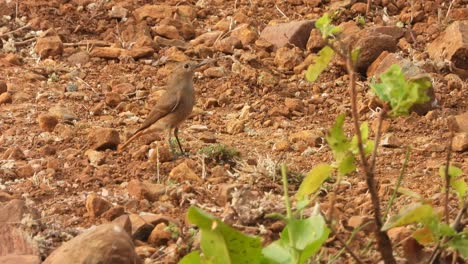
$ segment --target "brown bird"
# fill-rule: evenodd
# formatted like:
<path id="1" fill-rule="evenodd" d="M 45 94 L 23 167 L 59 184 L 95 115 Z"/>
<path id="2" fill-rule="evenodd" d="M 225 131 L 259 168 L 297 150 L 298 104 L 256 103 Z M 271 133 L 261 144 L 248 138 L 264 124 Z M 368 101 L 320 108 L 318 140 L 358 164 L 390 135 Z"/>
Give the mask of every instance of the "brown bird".
<path id="1" fill-rule="evenodd" d="M 172 130 L 181 153 L 184 154 L 181 144 L 178 137 L 178 128 L 180 124 L 188 118 L 192 111 L 195 103 L 195 95 L 193 85 L 193 77 L 195 69 L 207 63 L 206 61 L 199 63 L 191 61 L 187 61 L 178 64 L 169 76 L 167 84 L 167 89 L 149 114 L 144 122 L 141 126 L 123 145 L 119 146 L 119 152 L 123 150 L 127 145 L 137 138 L 145 134 L 166 130 L 168 131 L 168 139 L 169 145 L 172 149 L 171 140 L 170 142 Z"/>

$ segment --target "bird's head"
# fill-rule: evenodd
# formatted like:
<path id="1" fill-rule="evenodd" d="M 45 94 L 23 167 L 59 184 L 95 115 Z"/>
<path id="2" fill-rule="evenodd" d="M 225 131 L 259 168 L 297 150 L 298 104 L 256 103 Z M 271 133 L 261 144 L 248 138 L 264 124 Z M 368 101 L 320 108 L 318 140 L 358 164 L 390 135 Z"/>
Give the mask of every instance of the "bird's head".
<path id="1" fill-rule="evenodd" d="M 174 72 L 176 74 L 186 76 L 193 76 L 194 73 L 197 68 L 206 64 L 208 62 L 204 61 L 200 62 L 190 61 L 180 62 L 177 66 Z"/>

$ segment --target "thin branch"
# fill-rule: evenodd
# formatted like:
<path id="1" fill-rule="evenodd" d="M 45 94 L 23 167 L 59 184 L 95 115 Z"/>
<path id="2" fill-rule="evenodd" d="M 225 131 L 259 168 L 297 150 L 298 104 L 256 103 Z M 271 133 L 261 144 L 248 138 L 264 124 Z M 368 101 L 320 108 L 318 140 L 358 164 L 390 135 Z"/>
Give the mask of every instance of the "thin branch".
<path id="1" fill-rule="evenodd" d="M 397 181 L 395 188 L 384 212 L 383 219 L 386 220 L 388 216 L 390 210 L 396 197 L 396 195 L 400 186 L 404 175 L 406 171 L 407 165 L 410 157 L 411 149 L 412 148 L 408 147 L 406 153 L 404 162 L 398 178 Z"/>
<path id="2" fill-rule="evenodd" d="M 368 16 L 370 12 L 371 6 L 371 4 L 372 0 L 367 0 L 366 12 L 366 16 Z"/>
<path id="3" fill-rule="evenodd" d="M 448 225 L 449 223 L 449 205 L 448 207 L 449 202 L 450 182 L 449 168 L 452 150 L 452 146 L 454 134 L 453 135 L 453 131 L 450 136 L 450 140 L 449 140 L 447 153 L 446 162 L 446 166 L 444 171 L 445 175 L 445 198 L 444 205 L 445 221 Z"/>
<path id="4" fill-rule="evenodd" d="M 375 171 L 375 166 L 377 154 L 377 150 L 380 143 L 382 132 L 382 126 L 383 120 L 386 115 L 387 110 L 387 106 L 385 105 L 380 111 L 380 113 L 378 117 L 378 123 L 376 135 L 375 144 L 373 152 L 371 158 L 371 163 L 370 161 L 371 166 L 370 169 L 371 171 Z"/>
<path id="5" fill-rule="evenodd" d="M 11 31 L 6 32 L 2 34 L 0 34 L 0 37 L 4 37 L 3 36 L 18 32 L 18 31 L 22 31 L 21 30 L 29 28 L 31 26 L 28 24 L 26 25 Z"/>

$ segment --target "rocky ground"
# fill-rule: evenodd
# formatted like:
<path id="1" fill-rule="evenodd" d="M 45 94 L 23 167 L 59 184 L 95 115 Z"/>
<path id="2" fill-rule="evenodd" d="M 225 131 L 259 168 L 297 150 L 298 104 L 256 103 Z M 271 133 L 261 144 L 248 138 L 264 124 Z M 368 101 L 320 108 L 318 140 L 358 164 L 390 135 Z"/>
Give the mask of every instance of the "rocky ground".
<path id="1" fill-rule="evenodd" d="M 304 72 L 324 43 L 312 22 L 326 12 L 335 12 L 335 24 L 342 24 L 342 41 L 362 47 L 363 52 L 358 65 L 359 110 L 363 120 L 368 120 L 374 137 L 377 106 L 370 91 L 368 79 L 396 63 L 408 70 L 408 77 L 422 72 L 431 76 L 434 91 L 431 102 L 417 109 L 410 116 L 392 119 L 384 123 L 384 140 L 377 163 L 379 192 L 385 204 L 391 194 L 408 146 L 413 148 L 403 185 L 441 206 L 443 200 L 438 167 L 444 163 L 451 129 L 455 132 L 452 162 L 468 173 L 468 38 L 468 1 L 374 0 L 367 15 L 365 1 L 337 0 L 244 0 L 154 1 L 132 0 L 38 0 L 8 1 L 0 1 L 0 45 L 0 223 L 0 255 L 20 263 L 41 263 L 53 250 L 91 226 L 114 221 L 129 231 L 135 244 L 102 227 L 87 240 L 117 241 L 123 259 L 135 259 L 137 254 L 146 263 L 174 263 L 197 246 L 192 227 L 184 218 L 189 205 L 196 205 L 246 233 L 262 236 L 265 244 L 278 237 L 282 223 L 263 217 L 269 213 L 284 211 L 278 164 L 285 163 L 290 167 L 291 194 L 296 191 L 303 175 L 318 162 L 332 162 L 331 150 L 324 144 L 324 135 L 339 113 L 350 113 L 347 76 L 342 62 L 336 59 L 315 84 L 305 81 Z M 139 126 L 161 94 L 168 74 L 176 61 L 208 59 L 215 59 L 194 75 L 197 101 L 192 117 L 181 127 L 180 136 L 189 156 L 174 158 L 162 135 L 153 134 L 140 138 L 119 154 L 115 148 Z M 324 191 L 319 201 L 323 210 L 328 210 L 331 195 L 337 195 L 335 209 L 340 236 L 346 239 L 354 228 L 370 219 L 372 208 L 364 178 L 359 173 L 347 177 L 336 193 Z M 375 263 L 378 256 L 370 230 L 361 230 L 351 245 L 367 263 Z M 342 247 L 332 236 L 321 251 L 320 260 L 325 262 Z M 82 243 L 68 244 L 74 252 L 91 255 Z M 48 259 L 46 263 L 63 263 L 63 248 Z M 405 240 L 405 230 L 398 230 L 390 237 L 397 243 Z M 392 210 L 392 214 L 411 200 L 402 196 Z M 396 252 L 402 260 L 405 254 L 400 244 Z M 450 214 L 456 215 L 457 204 L 454 198 Z M 337 262 L 346 263 L 349 257 L 345 253 Z M 351 133 L 351 122 L 344 127 Z"/>

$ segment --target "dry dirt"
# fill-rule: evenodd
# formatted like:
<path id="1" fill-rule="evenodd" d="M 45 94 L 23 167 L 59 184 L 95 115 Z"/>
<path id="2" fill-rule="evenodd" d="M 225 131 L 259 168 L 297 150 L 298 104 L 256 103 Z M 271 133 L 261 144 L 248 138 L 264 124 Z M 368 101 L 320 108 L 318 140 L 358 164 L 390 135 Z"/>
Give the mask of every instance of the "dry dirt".
<path id="1" fill-rule="evenodd" d="M 103 223 L 106 219 L 90 217 L 85 206 L 86 197 L 93 192 L 130 213 L 145 212 L 163 214 L 179 223 L 181 239 L 167 242 L 178 246 L 176 253 L 170 256 L 158 255 L 159 260 L 172 262 L 187 253 L 190 226 L 184 218 L 189 205 L 197 205 L 215 215 L 225 218 L 227 222 L 248 233 L 262 236 L 266 243 L 278 237 L 278 222 L 261 217 L 245 225 L 221 199 L 221 189 L 230 184 L 246 184 L 258 197 L 271 196 L 271 200 L 281 204 L 281 179 L 274 167 L 285 162 L 291 170 L 291 195 L 297 190 L 301 176 L 319 162 L 332 162 L 331 150 L 320 142 L 288 141 L 288 136 L 304 131 L 312 131 L 321 137 L 333 123 L 337 114 L 350 112 L 346 72 L 338 65 L 333 65 L 313 84 L 306 82 L 302 75 L 289 71 L 279 71 L 273 62 L 274 51 L 251 61 L 248 73 L 237 73 L 231 68 L 235 60 L 215 52 L 215 63 L 202 69 L 195 79 L 197 101 L 195 115 L 181 126 L 180 138 L 190 156 L 162 162 L 158 168 L 155 160 L 148 160 L 146 144 L 156 145 L 158 136 L 135 141 L 122 154 L 110 149 L 104 151 L 106 160 L 99 166 L 91 165 L 84 151 L 89 150 L 88 134 L 95 127 L 116 128 L 122 142 L 146 115 L 152 106 L 146 103 L 149 95 L 163 88 L 167 70 L 162 59 L 169 47 L 158 47 L 153 55 L 139 60 L 90 58 L 82 65 L 74 65 L 66 58 L 79 51 L 89 52 L 93 47 L 66 45 L 62 56 L 40 59 L 34 52 L 34 39 L 27 42 L 37 31 L 54 28 L 64 43 L 76 43 L 86 40 L 100 40 L 121 44 L 125 22 L 110 18 L 108 12 L 116 4 L 122 5 L 131 12 L 144 4 L 195 5 L 197 1 L 154 1 L 122 0 L 107 1 L 67 0 L 35 1 L 0 2 L 1 25 L 11 31 L 29 23 L 33 26 L 2 37 L 4 44 L 10 38 L 15 42 L 25 42 L 16 46 L 17 65 L 2 60 L 0 80 L 6 81 L 13 103 L 0 105 L 0 159 L 12 146 L 21 150 L 25 157 L 16 161 L 14 169 L 0 171 L 0 189 L 18 198 L 24 198 L 41 213 L 40 224 L 33 235 L 40 238 L 41 255 L 44 259 L 52 250 L 84 228 Z M 379 191 L 385 205 L 392 191 L 408 146 L 412 146 L 411 158 L 403 182 L 404 186 L 434 201 L 435 206 L 441 206 L 443 199 L 441 192 L 442 182 L 436 171 L 445 161 L 449 131 L 446 118 L 468 111 L 468 88 L 452 88 L 444 77 L 449 71 L 427 67 L 434 83 L 438 107 L 424 116 L 413 115 L 390 120 L 388 129 L 399 141 L 397 148 L 380 148 L 377 164 Z M 246 19 L 260 31 L 272 20 L 284 21 L 318 18 L 333 5 L 326 0 L 316 8 L 294 1 L 253 0 L 249 1 L 199 1 L 209 5 L 195 8 L 197 16 L 193 23 L 197 35 L 206 31 L 222 19 L 241 13 L 248 15 Z M 346 238 L 351 234 L 346 222 L 353 216 L 370 216 L 372 208 L 363 176 L 357 173 L 347 177 L 337 192 L 335 210 L 341 237 Z M 438 9 L 444 17 L 451 2 L 454 8 L 468 7 L 466 1 L 434 1 L 440 3 L 424 14 L 421 21 L 412 25 L 420 37 L 412 44 L 413 54 L 404 53 L 407 58 L 428 59 L 424 49 L 446 26 L 438 20 Z M 132 198 L 127 191 L 128 182 L 134 179 L 156 181 L 158 169 L 161 183 L 167 186 L 167 192 L 154 202 Z M 236 162 L 222 164 L 202 160 L 199 150 L 214 143 L 204 143 L 204 138 L 214 136 L 217 142 L 238 150 L 242 157 Z M 53 132 L 44 132 L 38 125 L 37 117 L 56 105 L 63 105 L 77 115 L 78 121 L 59 123 Z M 118 83 L 132 83 L 139 92 L 121 97 L 124 104 L 113 108 L 105 104 L 106 93 Z M 206 174 L 206 179 L 198 183 L 168 180 L 169 172 L 183 161 L 198 175 Z M 369 263 L 378 256 L 374 247 L 366 248 L 367 243 L 375 244 L 370 232 L 360 232 L 351 245 Z M 285 98 L 299 98 L 305 103 L 300 110 L 287 116 L 269 114 L 272 108 L 284 109 Z M 227 133 L 227 125 L 237 118 L 242 108 L 250 106 L 244 128 L 240 133 Z M 382 24 L 383 4 L 374 3 L 371 14 L 366 18 L 366 26 L 373 23 Z M 330 238 L 320 257 L 324 261 L 340 249 L 340 243 Z M 261 72 L 268 72 L 280 80 L 271 87 L 260 85 L 257 78 Z M 452 161 L 468 173 L 467 151 L 453 153 Z M 318 200 L 326 211 L 332 192 L 328 182 Z M 222 77 L 206 77 L 202 71 L 213 66 L 225 67 Z M 340 10 L 338 22 L 354 19 L 358 14 L 348 7 Z M 359 81 L 359 100 L 367 102 L 368 82 L 362 77 Z M 364 107 L 361 120 L 368 120 L 372 127 L 378 114 Z M 392 209 L 392 214 L 411 200 L 401 196 Z M 30 164 L 34 174 L 20 177 L 15 168 L 27 168 Z M 239 54 L 257 54 L 253 44 L 244 48 Z M 286 144 L 286 149 L 279 151 L 274 148 L 277 143 Z M 351 122 L 348 116 L 345 130 L 351 133 Z M 423 32 L 428 25 L 435 27 L 435 32 Z M 454 198 L 451 214 L 455 215 L 457 206 Z M 404 1 L 403 6 L 412 2 L 421 3 L 430 1 Z M 159 149 L 168 149 L 161 140 Z M 339 262 L 347 262 L 349 257 L 343 256 Z M 189 54 L 192 59 L 202 59 Z M 90 3 L 97 4 L 88 9 Z M 132 155 L 140 150 L 140 155 Z"/>

